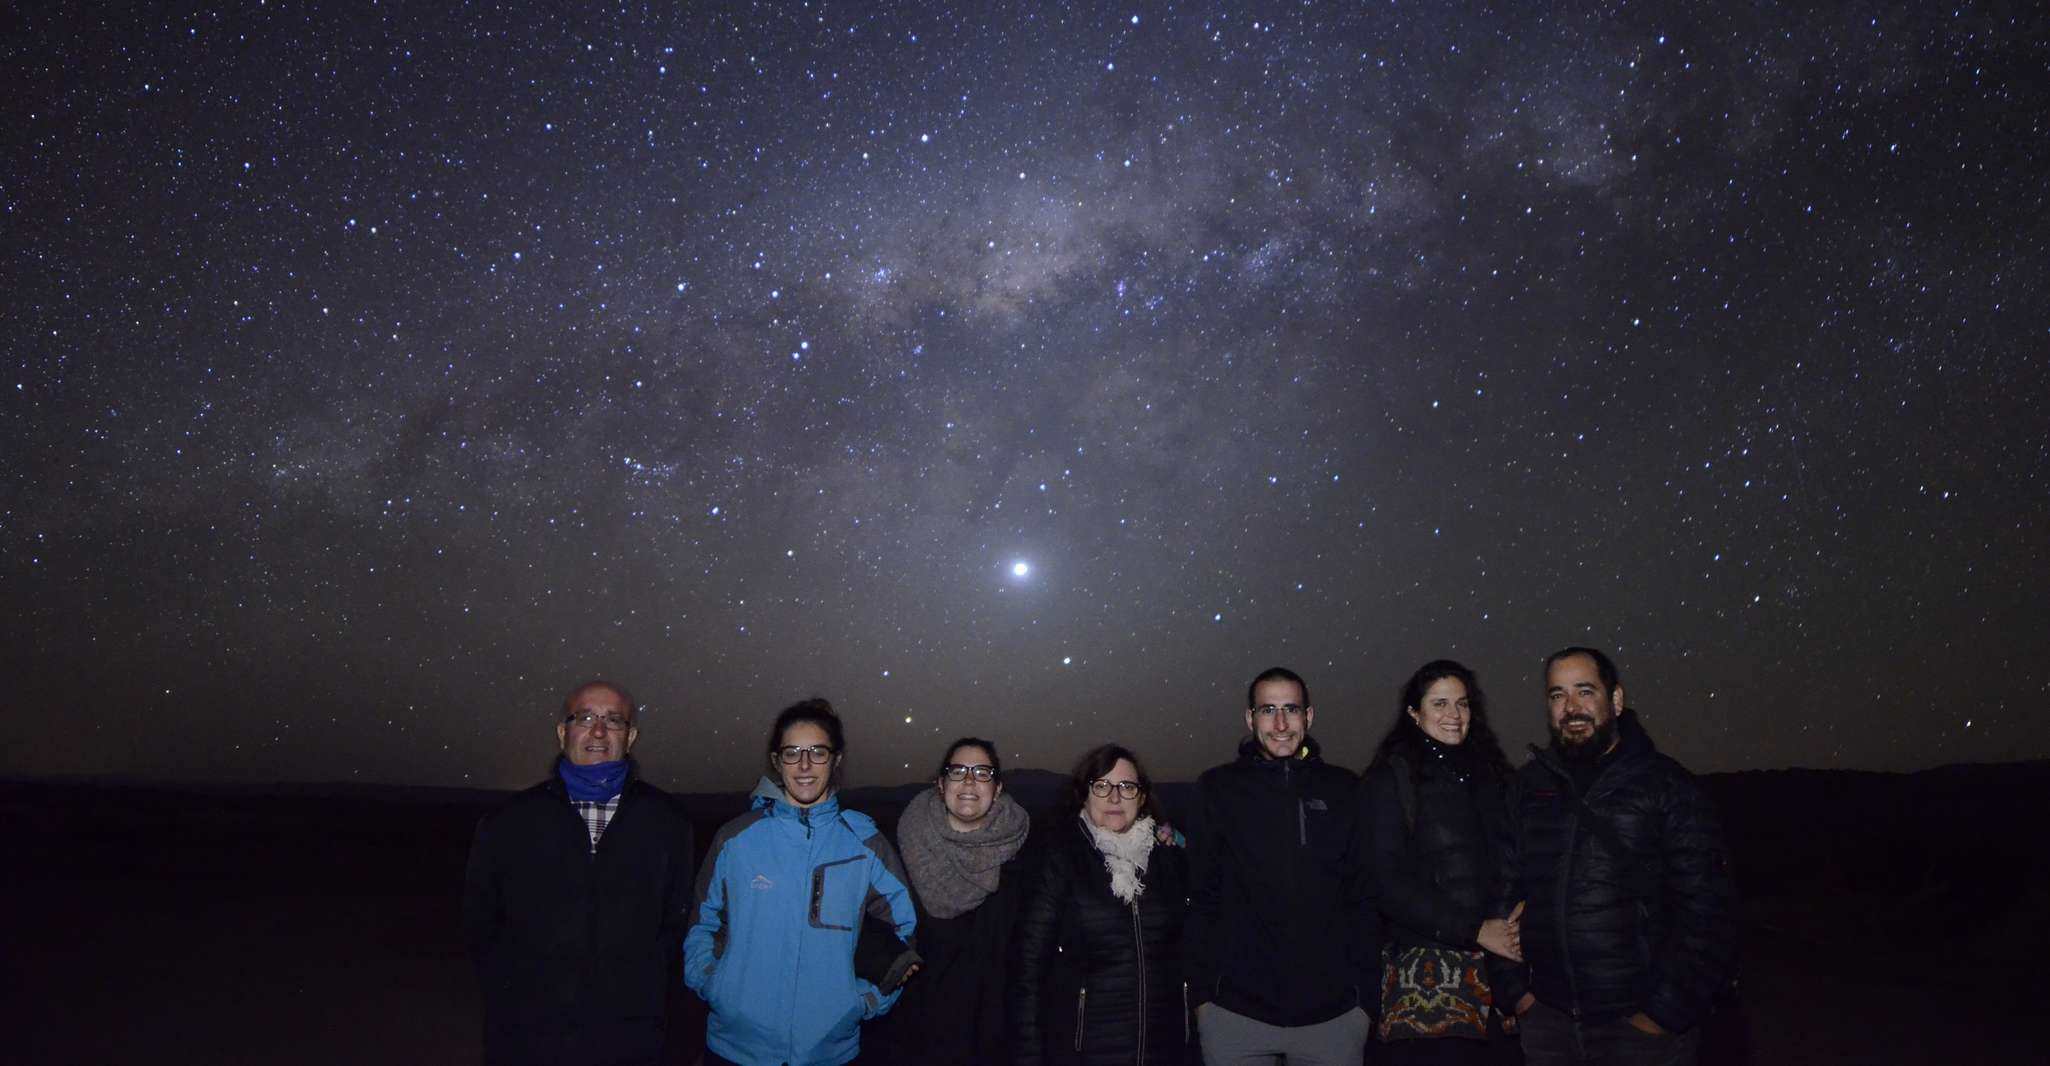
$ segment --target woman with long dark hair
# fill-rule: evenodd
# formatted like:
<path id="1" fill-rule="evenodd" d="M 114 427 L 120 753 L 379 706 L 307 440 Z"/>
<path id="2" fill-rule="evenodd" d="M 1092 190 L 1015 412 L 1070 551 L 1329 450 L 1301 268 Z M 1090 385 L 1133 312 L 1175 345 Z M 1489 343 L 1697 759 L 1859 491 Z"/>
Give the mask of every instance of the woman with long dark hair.
<path id="1" fill-rule="evenodd" d="M 1473 671 L 1452 660 L 1435 660 L 1417 670 L 1403 688 L 1394 721 L 1366 773 L 1364 797 L 1380 906 L 1388 920 L 1378 1031 L 1387 1048 L 1384 1061 L 1404 1063 L 1489 1063 L 1514 1050 L 1503 1034 L 1503 1011 L 1494 1003 L 1485 979 L 1484 951 L 1518 959 L 1516 915 L 1497 917 L 1490 910 L 1497 866 L 1491 843 L 1501 820 L 1509 765 L 1487 721 L 1484 696 Z"/>
<path id="2" fill-rule="evenodd" d="M 1009 1017 L 1016 1063 L 1028 1066 L 1044 1063 L 1177 1064 L 1185 1061 L 1190 1043 L 1186 990 L 1182 981 L 1179 946 L 1188 893 L 1184 851 L 1172 834 L 1158 834 L 1151 781 L 1134 752 L 1109 743 L 1085 753 L 1071 776 L 1064 816 L 1055 822 L 1014 936 L 1016 952 Z"/>

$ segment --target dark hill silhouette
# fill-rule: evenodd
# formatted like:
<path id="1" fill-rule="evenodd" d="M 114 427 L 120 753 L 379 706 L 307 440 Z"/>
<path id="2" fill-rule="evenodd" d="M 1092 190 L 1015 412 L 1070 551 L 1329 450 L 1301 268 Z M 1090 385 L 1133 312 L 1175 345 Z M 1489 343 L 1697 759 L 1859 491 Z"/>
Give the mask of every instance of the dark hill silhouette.
<path id="1" fill-rule="evenodd" d="M 102 782 L 0 783 L 0 813 L 13 828 L 0 898 L 10 916 L 9 961 L 18 991 L 0 1009 L 12 1032 L 10 1063 L 120 1062 L 309 1063 L 476 1061 L 477 994 L 455 927 L 463 863 L 476 819 L 508 792 L 328 784 L 201 789 Z M 1706 775 L 1702 781 L 1726 820 L 1744 905 L 1743 979 L 1739 1001 L 1712 1023 L 1705 1063 L 2041 1061 L 2035 1025 L 2038 960 L 2050 954 L 2050 834 L 2042 822 L 2050 762 L 1945 767 L 1911 775 L 1801 770 Z M 1042 817 L 1058 804 L 1065 775 L 1021 769 L 1006 776 L 1007 791 Z M 889 827 L 920 784 L 848 789 L 844 800 Z M 702 841 L 746 804 L 739 791 L 685 796 Z M 1159 783 L 1156 798 L 1177 826 L 1200 833 L 1187 784 Z M 700 1038 L 702 1017 L 688 1004 L 675 1023 L 685 1045 Z"/>

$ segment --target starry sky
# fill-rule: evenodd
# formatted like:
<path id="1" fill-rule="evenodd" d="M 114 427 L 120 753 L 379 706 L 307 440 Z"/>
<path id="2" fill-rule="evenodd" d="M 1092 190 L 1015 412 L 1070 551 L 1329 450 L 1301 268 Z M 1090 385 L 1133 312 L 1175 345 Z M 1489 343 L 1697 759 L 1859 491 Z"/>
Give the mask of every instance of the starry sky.
<path id="1" fill-rule="evenodd" d="M 34 4 L 9 16 L 0 138 L 0 588 L 13 729 L 0 774 L 182 781 L 352 781 L 511 788 L 544 771 L 562 691 L 591 674 L 618 678 L 641 697 L 644 772 L 686 791 L 748 787 L 774 711 L 816 693 L 847 714 L 852 784 L 921 777 L 955 734 L 996 736 L 1010 765 L 1062 769 L 1091 744 L 1120 738 L 1173 780 L 1230 757 L 1250 676 L 1279 662 L 1307 675 L 1328 759 L 1364 765 L 1410 669 L 1444 655 L 1478 670 L 1510 751 L 1542 736 L 1541 656 L 1568 642 L 1609 647 L 1655 740 L 1697 771 L 1806 766 L 1888 770 L 2050 756 L 2050 539 L 2049 27 L 2036 4 L 2007 4 L 1619 4 L 1559 13 L 1531 4 L 231 4 L 208 10 Z"/>

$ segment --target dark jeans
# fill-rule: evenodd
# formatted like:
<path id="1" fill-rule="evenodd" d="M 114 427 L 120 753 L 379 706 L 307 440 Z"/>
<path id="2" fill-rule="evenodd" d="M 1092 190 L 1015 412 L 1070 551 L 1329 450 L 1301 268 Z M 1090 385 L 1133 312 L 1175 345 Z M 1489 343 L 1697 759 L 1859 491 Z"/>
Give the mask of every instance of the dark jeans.
<path id="1" fill-rule="evenodd" d="M 1593 1025 L 1578 1024 L 1570 1015 L 1539 1002 L 1518 1020 L 1526 1066 L 1694 1066 L 1698 1059 L 1699 1029 L 1682 1034 L 1650 1035 L 1638 1030 L 1625 1018 Z"/>

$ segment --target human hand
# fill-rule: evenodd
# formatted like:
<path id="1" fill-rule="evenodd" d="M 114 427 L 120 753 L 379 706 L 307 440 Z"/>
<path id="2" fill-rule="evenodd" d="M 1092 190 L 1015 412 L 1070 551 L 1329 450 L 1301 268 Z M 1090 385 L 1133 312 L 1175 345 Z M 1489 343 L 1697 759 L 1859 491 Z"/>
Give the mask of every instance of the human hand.
<path id="1" fill-rule="evenodd" d="M 1627 1019 L 1630 1025 L 1642 1032 L 1649 1035 L 1660 1036 L 1668 1034 L 1666 1030 L 1642 1011 L 1633 1014 Z"/>
<path id="2" fill-rule="evenodd" d="M 1512 961 L 1522 962 L 1520 947 L 1513 937 L 1513 928 L 1506 919 L 1490 918 L 1483 921 L 1475 939 L 1484 950 Z"/>
<path id="3" fill-rule="evenodd" d="M 1520 918 L 1526 904 L 1520 900 L 1506 919 L 1487 919 L 1483 923 L 1476 938 L 1482 948 L 1499 956 L 1519 962 L 1523 961 L 1520 948 Z"/>
<path id="4" fill-rule="evenodd" d="M 1516 1016 L 1521 1017 L 1531 1010 L 1536 1002 L 1534 993 L 1526 992 L 1519 1000 L 1515 1006 L 1514 1012 Z"/>
<path id="5" fill-rule="evenodd" d="M 917 963 L 913 963 L 907 969 L 903 977 L 900 981 L 898 987 L 902 987 L 910 981 L 912 977 L 919 973 L 921 966 Z"/>

